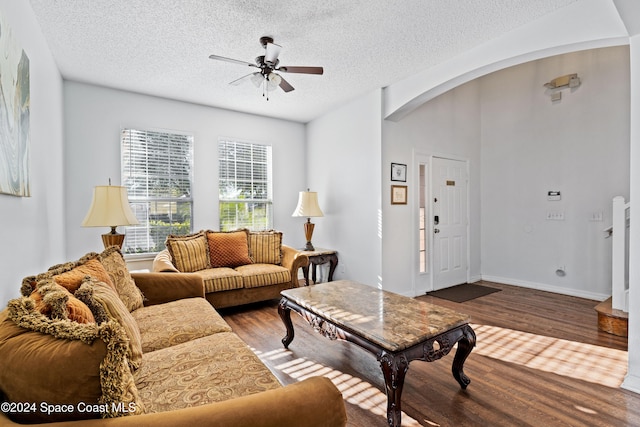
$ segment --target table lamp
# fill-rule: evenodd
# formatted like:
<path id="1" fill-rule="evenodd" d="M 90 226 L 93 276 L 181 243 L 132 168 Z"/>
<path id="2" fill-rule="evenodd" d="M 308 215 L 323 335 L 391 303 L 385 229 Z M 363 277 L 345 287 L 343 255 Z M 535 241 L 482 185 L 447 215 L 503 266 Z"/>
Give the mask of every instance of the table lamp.
<path id="1" fill-rule="evenodd" d="M 116 228 L 118 226 L 134 225 L 139 223 L 129 205 L 127 192 L 125 187 L 108 185 L 109 186 L 96 186 L 94 190 L 92 203 L 88 212 L 82 223 L 82 227 L 111 227 L 111 233 L 102 234 L 103 245 L 107 248 L 114 245 L 121 248 L 125 237 L 124 234 L 117 233 Z"/>
<path id="2" fill-rule="evenodd" d="M 323 214 L 318 204 L 317 192 L 311 192 L 307 190 L 299 192 L 299 197 L 297 206 L 292 215 L 294 217 L 307 217 L 307 221 L 304 225 L 305 235 L 307 241 L 304 250 L 309 251 L 313 251 L 315 250 L 311 242 L 313 231 L 315 226 L 316 225 L 310 222 L 310 217 L 322 217 Z"/>

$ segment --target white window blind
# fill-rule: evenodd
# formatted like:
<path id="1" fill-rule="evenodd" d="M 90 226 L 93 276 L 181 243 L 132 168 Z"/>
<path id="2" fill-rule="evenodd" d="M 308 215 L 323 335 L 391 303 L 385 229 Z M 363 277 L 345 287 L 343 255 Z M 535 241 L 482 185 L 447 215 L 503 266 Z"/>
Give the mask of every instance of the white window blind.
<path id="1" fill-rule="evenodd" d="M 123 248 L 124 253 L 152 253 L 162 251 L 166 237 L 170 234 L 187 234 L 191 232 L 193 203 L 191 189 L 192 185 L 193 135 L 130 129 L 123 129 L 121 135 L 121 151 L 122 183 L 127 189 L 130 203 L 140 225 L 126 227 L 126 236 Z"/>
<path id="2" fill-rule="evenodd" d="M 272 163 L 271 146 L 251 143 L 225 140 L 220 139 L 219 144 L 219 194 L 220 216 L 220 230 L 231 230 L 239 228 L 247 228 L 255 231 L 271 229 L 273 225 L 272 204 Z"/>

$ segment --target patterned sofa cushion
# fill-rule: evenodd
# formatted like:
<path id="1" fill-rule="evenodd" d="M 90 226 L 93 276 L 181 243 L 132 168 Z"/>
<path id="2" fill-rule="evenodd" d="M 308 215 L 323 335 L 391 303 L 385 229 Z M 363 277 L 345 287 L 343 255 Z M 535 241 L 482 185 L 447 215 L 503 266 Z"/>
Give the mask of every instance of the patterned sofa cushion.
<path id="1" fill-rule="evenodd" d="M 148 413 L 161 412 L 201 405 L 253 394 L 282 387 L 278 380 L 242 340 L 232 332 L 222 332 L 217 334 L 145 354 L 142 367 L 134 374 L 135 382 L 140 392 L 140 396 Z"/>
<path id="2" fill-rule="evenodd" d="M 233 269 L 225 267 L 218 267 L 220 268 L 202 270 L 197 272 L 196 273 L 202 276 L 205 289 L 205 293 L 237 289 L 241 289 L 243 286 L 243 281 L 242 276 L 240 273 Z"/>
<path id="3" fill-rule="evenodd" d="M 286 268 L 278 265 L 270 264 L 253 264 L 237 267 L 236 271 L 242 275 L 243 283 L 245 288 L 252 288 L 290 282 L 291 280 L 291 276 L 290 271 Z"/>
<path id="4" fill-rule="evenodd" d="M 229 326 L 204 298 L 188 298 L 167 303 L 143 307 L 131 313 L 137 324 L 142 336 L 142 350 L 146 353 L 173 346 L 206 336 L 231 331 Z"/>
<path id="5" fill-rule="evenodd" d="M 132 311 L 143 306 L 143 302 L 144 298 L 141 292 L 137 287 L 128 270 L 122 253 L 117 246 L 111 246 L 103 251 L 98 257 L 100 261 L 105 268 L 113 284 L 118 295 L 128 310 Z"/>
<path id="6" fill-rule="evenodd" d="M 109 286 L 103 282 L 91 277 L 86 277 L 80 290 L 87 293 L 87 297 L 93 300 L 92 306 L 99 304 L 106 314 L 109 320 L 114 320 L 123 328 L 128 338 L 128 352 L 129 364 L 132 370 L 138 369 L 142 359 L 142 350 L 140 330 L 136 322 L 118 294 Z"/>
<path id="7" fill-rule="evenodd" d="M 223 232 L 210 230 L 206 232 L 207 237 L 210 260 L 212 268 L 221 267 L 227 267 L 234 268 L 241 265 L 250 264 L 254 261 L 249 257 L 248 236 L 248 230 L 242 230 Z"/>

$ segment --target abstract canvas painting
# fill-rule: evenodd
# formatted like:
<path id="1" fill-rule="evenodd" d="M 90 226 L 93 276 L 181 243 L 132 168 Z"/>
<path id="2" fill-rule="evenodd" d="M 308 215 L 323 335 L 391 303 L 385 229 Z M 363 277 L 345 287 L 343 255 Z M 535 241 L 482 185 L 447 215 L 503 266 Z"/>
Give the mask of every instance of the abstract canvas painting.
<path id="1" fill-rule="evenodd" d="M 31 196 L 29 171 L 30 137 L 30 96 L 29 59 L 24 50 L 18 44 L 3 14 L 0 11 L 0 158 L 0 193 L 26 197 Z"/>

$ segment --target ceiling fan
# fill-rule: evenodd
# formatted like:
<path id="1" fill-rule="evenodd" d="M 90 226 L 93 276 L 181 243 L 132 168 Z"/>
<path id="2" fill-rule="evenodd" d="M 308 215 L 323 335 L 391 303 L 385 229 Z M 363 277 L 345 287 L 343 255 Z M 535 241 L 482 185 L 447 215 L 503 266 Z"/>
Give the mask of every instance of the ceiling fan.
<path id="1" fill-rule="evenodd" d="M 294 87 L 278 74 L 274 71 L 289 73 L 297 73 L 323 75 L 323 67 L 307 66 L 279 66 L 279 61 L 278 56 L 281 50 L 281 46 L 273 43 L 273 38 L 268 36 L 264 36 L 260 38 L 260 43 L 265 50 L 265 54 L 255 58 L 255 63 L 252 63 L 216 55 L 209 55 L 210 59 L 225 61 L 255 68 L 259 70 L 231 82 L 232 85 L 238 85 L 246 80 L 250 80 L 258 87 L 263 87 L 263 96 L 267 96 L 268 101 L 268 92 L 280 87 L 285 92 L 293 91 Z"/>

